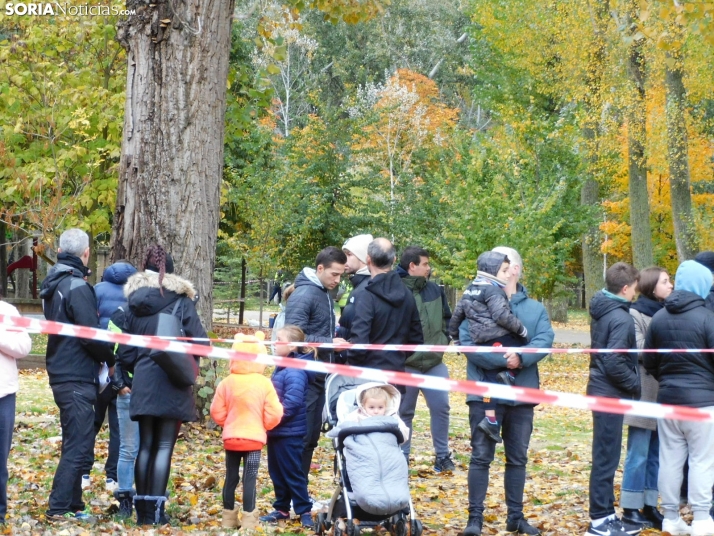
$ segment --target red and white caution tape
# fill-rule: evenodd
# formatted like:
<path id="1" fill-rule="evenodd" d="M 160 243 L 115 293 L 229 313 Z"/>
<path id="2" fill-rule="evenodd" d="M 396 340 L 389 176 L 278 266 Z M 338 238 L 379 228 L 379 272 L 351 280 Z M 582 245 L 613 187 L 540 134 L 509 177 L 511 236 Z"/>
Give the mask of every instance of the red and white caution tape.
<path id="1" fill-rule="evenodd" d="M 507 347 L 502 346 L 460 345 L 439 345 L 379 344 L 327 343 L 305 342 L 299 346 L 323 349 L 346 350 L 352 349 L 357 350 L 369 350 L 419 352 L 467 353 L 506 353 L 513 352 L 517 353 L 542 354 L 556 353 L 565 354 L 580 354 L 599 353 L 603 354 L 628 353 L 714 353 L 714 349 L 693 349 L 689 348 L 669 349 L 626 349 L 570 348 Z M 162 337 L 156 337 L 168 341 L 227 343 L 234 343 L 236 339 L 185 337 Z M 264 344 L 276 346 L 295 344 L 290 342 L 264 341 Z"/>
<path id="2" fill-rule="evenodd" d="M 463 392 L 469 394 L 517 402 L 537 404 L 542 403 L 571 408 L 619 414 L 628 414 L 652 418 L 697 421 L 714 421 L 714 412 L 695 408 L 575 394 L 462 380 L 456 380 L 424 375 L 302 360 L 262 354 L 257 355 L 204 345 L 163 339 L 158 337 L 116 333 L 93 328 L 40 320 L 17 316 L 0 315 L 0 324 L 8 325 L 49 334 L 84 338 L 139 347 L 164 350 L 216 359 L 237 359 L 261 363 L 265 365 L 297 368 L 313 372 L 337 374 L 428 389 Z"/>

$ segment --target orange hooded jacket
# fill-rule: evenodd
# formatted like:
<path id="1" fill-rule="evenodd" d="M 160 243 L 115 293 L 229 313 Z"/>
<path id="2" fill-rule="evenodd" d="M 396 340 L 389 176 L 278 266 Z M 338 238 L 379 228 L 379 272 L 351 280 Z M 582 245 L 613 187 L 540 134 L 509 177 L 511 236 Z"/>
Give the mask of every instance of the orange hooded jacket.
<path id="1" fill-rule="evenodd" d="M 265 445 L 267 438 L 266 432 L 279 424 L 283 414 L 283 409 L 270 379 L 264 376 L 265 365 L 248 361 L 232 360 L 230 366 L 231 374 L 219 383 L 210 409 L 210 413 L 215 422 L 223 427 L 223 442 L 235 444 L 235 440 L 245 440 Z M 234 345 L 234 350 L 255 353 L 265 353 L 264 346 L 254 338 L 251 342 L 252 350 L 242 341 L 250 337 L 236 337 L 237 341 Z M 255 346 L 259 346 L 264 349 L 256 351 Z"/>

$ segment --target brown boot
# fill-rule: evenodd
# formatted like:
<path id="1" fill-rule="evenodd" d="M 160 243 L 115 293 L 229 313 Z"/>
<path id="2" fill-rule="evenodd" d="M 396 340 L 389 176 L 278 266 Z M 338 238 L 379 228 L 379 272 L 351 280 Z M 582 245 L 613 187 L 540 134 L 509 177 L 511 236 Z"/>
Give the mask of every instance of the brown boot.
<path id="1" fill-rule="evenodd" d="M 242 521 L 242 528 L 247 529 L 256 529 L 259 525 L 259 517 L 257 509 L 252 510 L 254 511 L 248 512 L 243 512 Z"/>
<path id="2" fill-rule="evenodd" d="M 238 518 L 240 511 L 240 506 L 236 506 L 233 510 L 223 510 L 222 523 L 222 528 L 239 528 L 240 524 Z"/>

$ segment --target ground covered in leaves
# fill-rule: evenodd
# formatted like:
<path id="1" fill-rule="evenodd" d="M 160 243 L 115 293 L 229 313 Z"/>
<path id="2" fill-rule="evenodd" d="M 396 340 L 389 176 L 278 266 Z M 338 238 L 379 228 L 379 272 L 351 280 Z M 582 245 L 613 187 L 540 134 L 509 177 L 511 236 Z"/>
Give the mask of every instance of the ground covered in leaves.
<path id="1" fill-rule="evenodd" d="M 0 534 L 141 534 L 131 521 L 124 522 L 115 517 L 112 497 L 104 488 L 103 462 L 106 458 L 108 439 L 106 428 L 99 435 L 95 451 L 97 462 L 91 476 L 93 485 L 84 495 L 98 521 L 90 525 L 68 524 L 61 526 L 45 522 L 44 513 L 60 450 L 58 417 L 44 371 L 24 371 L 21 378 L 14 446 L 10 459 L 9 508 L 7 525 L 0 529 Z M 530 522 L 549 535 L 583 534 L 587 526 L 587 499 L 591 417 L 587 412 L 539 405 L 536 409 L 526 487 L 525 512 Z M 441 475 L 433 472 L 433 454 L 428 425 L 428 413 L 421 397 L 415 422 L 410 483 L 415 508 L 425 527 L 425 534 L 455 536 L 464 528 L 467 512 L 467 473 L 470 451 L 467 408 L 464 395 L 455 392 L 452 396 L 451 446 L 457 468 L 453 474 Z M 224 474 L 223 450 L 219 430 L 191 424 L 183 428 L 174 456 L 168 512 L 173 518 L 171 526 L 155 529 L 154 534 L 208 533 L 221 535 L 221 490 Z M 587 377 L 587 355 L 551 355 L 540 366 L 542 387 L 547 389 L 583 393 Z M 502 486 L 504 467 L 503 448 L 499 447 L 492 469 L 483 534 L 497 534 L 505 529 L 506 511 Z M 336 486 L 332 471 L 332 451 L 330 443 L 323 439 L 315 455 L 316 467 L 311 476 L 309 492 L 318 499 L 328 500 Z M 258 486 L 258 507 L 263 514 L 271 510 L 272 491 L 264 451 Z M 448 363 L 453 377 L 465 379 L 465 359 L 460 356 L 449 356 Z M 265 528 L 266 533 L 302 534 L 297 524 L 290 524 L 281 529 Z M 620 470 L 616 478 L 617 497 L 621 475 Z"/>

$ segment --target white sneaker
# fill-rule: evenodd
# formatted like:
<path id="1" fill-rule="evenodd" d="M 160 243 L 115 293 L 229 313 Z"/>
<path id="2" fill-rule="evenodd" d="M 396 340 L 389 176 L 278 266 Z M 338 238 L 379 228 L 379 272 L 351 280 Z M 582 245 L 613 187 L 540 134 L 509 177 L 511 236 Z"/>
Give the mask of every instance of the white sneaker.
<path id="1" fill-rule="evenodd" d="M 714 521 L 711 517 L 707 517 L 707 519 L 701 520 L 694 520 L 691 526 L 692 532 L 690 533 L 694 536 L 710 536 L 714 535 Z"/>
<path id="2" fill-rule="evenodd" d="M 91 483 L 90 476 L 88 475 L 82 475 L 81 484 L 81 489 L 87 489 L 91 487 Z"/>
<path id="3" fill-rule="evenodd" d="M 118 483 L 112 479 L 111 478 L 107 478 L 105 482 L 105 485 L 106 491 L 113 493 L 114 491 L 118 490 Z"/>
<path id="4" fill-rule="evenodd" d="M 663 533 L 667 532 L 672 536 L 683 536 L 692 534 L 692 529 L 680 516 L 675 521 L 664 519 L 663 522 L 662 531 Z"/>

